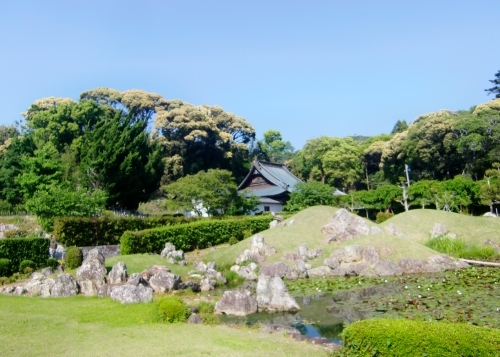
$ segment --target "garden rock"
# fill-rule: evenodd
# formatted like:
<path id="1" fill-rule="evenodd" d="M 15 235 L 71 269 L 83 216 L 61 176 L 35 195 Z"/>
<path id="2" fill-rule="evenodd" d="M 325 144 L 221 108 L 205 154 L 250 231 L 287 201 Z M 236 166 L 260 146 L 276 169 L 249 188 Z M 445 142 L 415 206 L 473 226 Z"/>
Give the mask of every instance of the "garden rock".
<path id="1" fill-rule="evenodd" d="M 112 268 L 108 275 L 107 279 L 109 284 L 119 284 L 126 283 L 127 281 L 128 276 L 126 264 L 123 262 L 117 262 Z"/>
<path id="2" fill-rule="evenodd" d="M 307 275 L 308 273 L 309 278 L 322 277 L 333 276 L 334 274 L 333 270 L 331 269 L 327 266 L 319 266 L 321 267 L 314 268 L 307 270 Z"/>
<path id="3" fill-rule="evenodd" d="M 208 268 L 206 264 L 200 261 L 195 261 L 194 263 L 193 261 L 193 266 L 196 270 L 197 271 L 204 273 Z"/>
<path id="4" fill-rule="evenodd" d="M 485 213 L 483 216 L 486 217 L 490 217 L 497 218 L 497 217 L 494 213 L 490 212 Z"/>
<path id="5" fill-rule="evenodd" d="M 276 220 L 272 220 L 269 224 L 269 228 L 272 229 L 278 226 L 278 221 Z"/>
<path id="6" fill-rule="evenodd" d="M 236 266 L 232 266 L 230 270 L 235 271 L 238 275 L 242 277 L 246 280 L 257 280 L 257 276 L 254 271 L 256 269 L 252 269 L 252 265 L 244 266 L 234 265 Z"/>
<path id="7" fill-rule="evenodd" d="M 429 265 L 427 261 L 418 259 L 408 258 L 404 258 L 399 261 L 398 265 L 403 271 L 403 273 L 410 274 L 416 273 L 433 272 L 438 272 L 442 270 L 435 264 Z"/>
<path id="8" fill-rule="evenodd" d="M 216 281 L 212 279 L 207 278 L 203 278 L 200 282 L 199 287 L 200 285 L 200 290 L 203 292 L 211 291 L 215 289 L 216 283 Z"/>
<path id="9" fill-rule="evenodd" d="M 201 318 L 198 314 L 194 313 L 192 313 L 189 317 L 187 321 L 188 323 L 193 324 L 202 324 L 203 322 Z"/>
<path id="10" fill-rule="evenodd" d="M 348 263 L 361 261 L 362 257 L 363 248 L 357 245 L 349 245 L 351 246 L 346 246 L 344 249 L 344 257 L 343 262 Z"/>
<path id="11" fill-rule="evenodd" d="M 367 246 L 362 249 L 362 260 L 363 260 L 370 265 L 373 266 L 379 262 L 380 260 L 380 256 L 377 250 L 372 246 Z"/>
<path id="12" fill-rule="evenodd" d="M 215 313 L 221 313 L 229 315 L 244 316 L 251 314 L 256 313 L 258 309 L 257 301 L 250 291 L 246 290 L 241 290 L 225 291 L 221 298 L 215 305 Z"/>
<path id="13" fill-rule="evenodd" d="M 327 236 L 327 243 L 334 242 L 340 242 L 353 239 L 359 236 L 382 233 L 381 229 L 377 227 L 372 227 L 364 220 L 360 217 L 350 213 L 345 209 L 339 209 L 335 214 L 330 224 L 328 224 L 322 227 L 321 232 Z"/>
<path id="14" fill-rule="evenodd" d="M 259 275 L 265 275 L 269 277 L 272 277 L 277 276 L 281 278 L 285 277 L 290 269 L 291 269 L 288 265 L 282 262 L 276 262 L 278 263 L 263 265 L 259 271 Z"/>
<path id="15" fill-rule="evenodd" d="M 277 276 L 269 277 L 261 275 L 257 283 L 257 305 L 259 311 L 263 311 L 276 312 L 280 311 L 291 312 L 299 311 L 300 307 L 293 297 L 289 294 L 287 289 L 281 278 Z"/>
<path id="16" fill-rule="evenodd" d="M 156 265 L 152 266 L 152 267 L 141 272 L 141 276 L 147 281 L 149 281 L 151 277 L 158 273 L 159 272 L 171 272 L 171 270 L 165 266 L 161 266 Z"/>
<path id="17" fill-rule="evenodd" d="M 245 250 L 241 255 L 237 257 L 235 263 L 237 264 L 241 264 L 247 261 L 251 261 L 252 259 L 252 254 L 250 250 Z"/>
<path id="18" fill-rule="evenodd" d="M 174 252 L 176 249 L 175 245 L 169 242 L 165 243 L 165 248 L 161 251 L 160 256 L 163 257 L 167 257 L 168 253 Z"/>
<path id="19" fill-rule="evenodd" d="M 399 237 L 406 237 L 406 235 L 402 232 L 392 223 L 390 223 L 385 227 L 385 231 L 389 234 Z"/>
<path id="20" fill-rule="evenodd" d="M 51 290 L 51 297 L 63 297 L 76 296 L 79 292 L 79 286 L 77 282 L 72 275 L 68 274 L 59 274 L 56 278 L 53 286 Z"/>
<path id="21" fill-rule="evenodd" d="M 292 220 L 287 220 L 289 221 L 285 222 L 285 226 L 293 226 L 295 224 L 295 220 L 291 219 Z"/>
<path id="22" fill-rule="evenodd" d="M 115 286 L 111 291 L 110 296 L 112 300 L 116 300 L 123 304 L 128 303 L 144 303 L 151 302 L 153 298 L 153 289 L 146 287 L 142 285 L 135 286 L 131 285 L 123 285 L 119 286 Z"/>
<path id="23" fill-rule="evenodd" d="M 179 284 L 179 289 L 182 290 L 186 289 L 190 289 L 194 292 L 200 292 L 200 285 L 197 281 L 193 280 L 190 279 L 185 282 L 183 282 Z"/>
<path id="24" fill-rule="evenodd" d="M 106 269 L 104 263 L 104 256 L 96 248 L 91 250 L 90 250 L 86 258 L 76 272 L 77 281 L 80 286 L 81 293 L 88 296 L 93 296 L 97 295 L 98 289 L 105 284 Z"/>
<path id="25" fill-rule="evenodd" d="M 141 274 L 137 273 L 134 273 L 130 275 L 127 282 L 128 285 L 138 286 L 139 285 L 143 285 L 147 287 L 149 287 L 149 285 L 148 281 L 143 278 Z"/>
<path id="26" fill-rule="evenodd" d="M 448 231 L 447 227 L 439 223 L 435 223 L 430 233 L 432 239 L 433 238 L 440 236 L 443 236 L 447 234 L 448 232 Z"/>
<path id="27" fill-rule="evenodd" d="M 401 268 L 390 260 L 380 260 L 374 267 L 374 272 L 379 276 L 398 276 L 403 274 L 403 272 Z"/>
<path id="28" fill-rule="evenodd" d="M 41 270 L 41 272 L 45 277 L 46 275 L 46 277 L 51 275 L 54 274 L 54 271 L 52 267 L 46 267 Z"/>
<path id="29" fill-rule="evenodd" d="M 289 269 L 286 276 L 288 280 L 289 279 L 293 280 L 303 278 L 308 278 L 308 274 L 307 270 L 309 266 L 302 260 L 296 260 L 294 266 Z"/>
<path id="30" fill-rule="evenodd" d="M 153 288 L 154 292 L 158 293 L 162 293 L 174 290 L 178 290 L 179 284 L 181 283 L 181 279 L 179 276 L 166 271 L 161 270 L 151 277 L 149 281 L 150 286 Z"/>
<path id="31" fill-rule="evenodd" d="M 55 282 L 54 279 L 46 278 L 42 273 L 34 272 L 30 277 L 30 281 L 24 285 L 24 289 L 23 293 L 25 293 L 29 296 L 33 297 L 37 296 L 46 297 L 50 297 L 50 291 L 53 286 Z"/>
<path id="32" fill-rule="evenodd" d="M 251 253 L 254 254 L 259 254 L 264 247 L 265 245 L 265 240 L 264 236 L 260 234 L 256 234 L 250 238 L 250 244 L 251 242 L 250 249 Z"/>

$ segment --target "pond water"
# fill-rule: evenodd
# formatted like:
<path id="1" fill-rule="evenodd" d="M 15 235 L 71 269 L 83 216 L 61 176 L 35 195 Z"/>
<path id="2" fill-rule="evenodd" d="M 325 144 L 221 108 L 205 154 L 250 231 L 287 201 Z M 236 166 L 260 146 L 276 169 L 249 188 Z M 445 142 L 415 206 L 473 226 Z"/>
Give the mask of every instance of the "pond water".
<path id="1" fill-rule="evenodd" d="M 220 316 L 221 322 L 251 325 L 258 323 L 263 324 L 280 324 L 294 327 L 303 335 L 309 337 L 324 337 L 341 344 L 340 335 L 345 326 L 356 321 L 370 317 L 376 312 L 371 309 L 364 311 L 351 307 L 351 303 L 358 301 L 363 301 L 370 297 L 393 293 L 397 288 L 393 286 L 376 286 L 348 291 L 341 291 L 334 293 L 320 293 L 313 295 L 295 297 L 301 309 L 298 313 L 259 313 L 241 317 L 224 315 Z"/>

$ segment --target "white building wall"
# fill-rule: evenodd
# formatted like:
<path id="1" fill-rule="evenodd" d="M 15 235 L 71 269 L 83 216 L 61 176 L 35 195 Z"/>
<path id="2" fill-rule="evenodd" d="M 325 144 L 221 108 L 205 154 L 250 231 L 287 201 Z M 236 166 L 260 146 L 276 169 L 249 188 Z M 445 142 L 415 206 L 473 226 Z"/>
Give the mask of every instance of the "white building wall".
<path id="1" fill-rule="evenodd" d="M 257 206 L 258 211 L 257 209 L 256 213 L 263 212 L 265 212 L 265 206 L 269 207 L 269 212 L 277 212 L 275 213 L 282 212 L 283 210 L 283 205 L 278 203 L 268 203 L 262 204 L 262 203 Z"/>

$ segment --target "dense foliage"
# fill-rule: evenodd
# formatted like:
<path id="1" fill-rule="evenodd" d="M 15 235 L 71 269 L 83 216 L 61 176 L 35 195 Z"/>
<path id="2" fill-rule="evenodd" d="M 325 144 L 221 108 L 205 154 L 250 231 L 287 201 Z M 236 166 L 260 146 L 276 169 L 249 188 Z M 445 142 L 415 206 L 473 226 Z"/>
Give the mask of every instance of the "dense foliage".
<path id="1" fill-rule="evenodd" d="M 69 248 L 68 249 L 66 253 L 65 262 L 67 268 L 70 269 L 75 269 L 79 267 L 82 263 L 83 259 L 83 255 L 81 249 L 77 247 L 74 246 Z"/>
<path id="2" fill-rule="evenodd" d="M 158 300 L 155 305 L 154 314 L 154 319 L 156 322 L 171 323 L 182 322 L 186 322 L 186 321 L 190 314 L 190 308 L 184 302 L 180 297 L 174 296 L 167 296 Z"/>
<path id="3" fill-rule="evenodd" d="M 33 261 L 38 268 L 44 266 L 49 256 L 49 250 L 50 240 L 45 238 L 14 238 L 12 239 L 0 239 L 0 258 L 6 258 L 10 260 L 13 269 L 17 269 L 22 261 L 27 259 Z"/>
<path id="4" fill-rule="evenodd" d="M 245 234 L 249 233 L 254 234 L 269 228 L 269 224 L 272 220 L 272 216 L 258 216 L 236 219 L 214 220 L 204 220 L 188 224 L 164 227 L 134 232 L 128 231 L 123 234 L 120 240 L 120 251 L 121 255 L 143 253 L 160 253 L 167 242 L 173 243 L 177 249 L 181 249 L 185 251 L 190 251 L 196 248 L 203 248 L 228 242 L 231 237 L 235 237 L 239 240 L 246 238 Z"/>
<path id="5" fill-rule="evenodd" d="M 120 238 L 125 231 L 136 231 L 165 226 L 193 222 L 197 218 L 190 218 L 165 216 L 167 217 L 137 218 L 139 217 L 112 217 L 94 218 L 72 217 L 56 217 L 54 227 L 54 236 L 57 242 L 65 246 L 79 246 L 112 245 L 119 244 Z"/>
<path id="6" fill-rule="evenodd" d="M 346 328 L 343 333 L 344 341 L 344 348 L 336 355 L 343 356 L 442 356 L 498 356 L 500 352 L 500 331 L 496 329 L 490 329 L 464 324 L 453 324 L 438 322 L 414 321 L 403 319 L 370 319 L 356 322 Z"/>

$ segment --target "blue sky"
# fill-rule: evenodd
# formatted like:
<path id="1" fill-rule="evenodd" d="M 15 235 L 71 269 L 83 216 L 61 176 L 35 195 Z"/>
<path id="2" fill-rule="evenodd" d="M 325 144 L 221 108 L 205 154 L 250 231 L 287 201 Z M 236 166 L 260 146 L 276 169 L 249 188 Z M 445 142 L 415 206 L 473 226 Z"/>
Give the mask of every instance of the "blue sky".
<path id="1" fill-rule="evenodd" d="M 0 124 L 13 124 L 34 100 L 49 96 L 77 98 L 82 91 L 99 87 L 108 87 L 120 90 L 139 89 L 158 93 L 168 99 L 179 99 L 195 104 L 217 105 L 248 120 L 256 128 L 258 139 L 266 129 L 276 129 L 299 150 L 308 139 L 320 136 L 374 135 L 389 132 L 398 119 L 412 120 L 420 114 L 443 109 L 459 110 L 493 99 L 483 91 L 500 68 L 500 49 L 497 32 L 500 1 L 429 1 L 425 0 L 413 1 L 233 1 L 105 1 L 19 1 L 0 1 Z"/>

